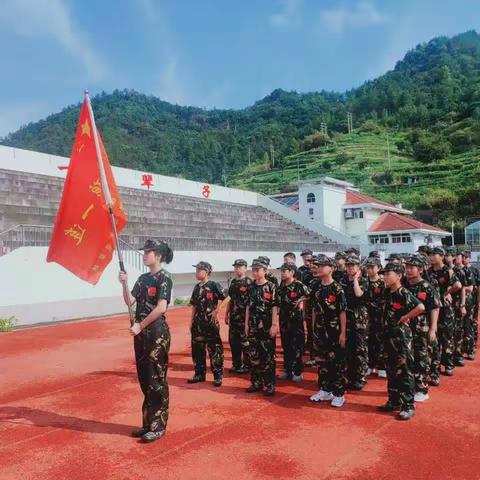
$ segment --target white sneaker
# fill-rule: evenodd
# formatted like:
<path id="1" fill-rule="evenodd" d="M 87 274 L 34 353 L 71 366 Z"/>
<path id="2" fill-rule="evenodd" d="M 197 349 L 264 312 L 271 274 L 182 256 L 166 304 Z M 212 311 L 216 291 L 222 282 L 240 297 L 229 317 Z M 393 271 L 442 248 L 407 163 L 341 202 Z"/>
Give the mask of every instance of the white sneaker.
<path id="1" fill-rule="evenodd" d="M 334 396 L 331 402 L 331 406 L 339 408 L 343 406 L 345 402 L 345 396 L 339 396 L 341 397 Z"/>
<path id="2" fill-rule="evenodd" d="M 428 393 L 426 394 L 425 394 L 421 392 L 416 392 L 414 396 L 414 401 L 417 402 L 423 402 L 429 399 L 429 397 Z"/>
<path id="3" fill-rule="evenodd" d="M 279 373 L 278 378 L 281 380 L 286 380 L 291 378 L 291 375 L 289 373 L 285 372 L 284 372 L 280 374 Z"/>
<path id="4" fill-rule="evenodd" d="M 303 375 L 301 374 L 299 375 L 294 375 L 292 376 L 292 380 L 297 383 L 301 382 L 303 379 Z"/>
<path id="5" fill-rule="evenodd" d="M 379 378 L 387 378 L 387 374 L 386 370 L 378 370 L 377 374 Z"/>
<path id="6" fill-rule="evenodd" d="M 370 368 L 368 368 L 367 371 L 367 376 L 372 374 L 373 372 L 374 371 Z"/>
<path id="7" fill-rule="evenodd" d="M 331 401 L 334 397 L 332 393 L 323 391 L 324 390 L 319 390 L 318 392 L 310 397 L 310 400 L 314 402 L 325 401 Z"/>

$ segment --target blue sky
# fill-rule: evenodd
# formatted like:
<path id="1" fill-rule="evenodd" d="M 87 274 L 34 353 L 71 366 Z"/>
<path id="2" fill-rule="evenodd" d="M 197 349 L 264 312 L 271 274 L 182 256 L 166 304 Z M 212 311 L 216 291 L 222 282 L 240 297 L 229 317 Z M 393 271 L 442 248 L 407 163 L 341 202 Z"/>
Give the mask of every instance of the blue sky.
<path id="1" fill-rule="evenodd" d="M 454 35 L 470 29 L 480 30 L 480 0 L 148 0 L 2 0 L 0 11 L 0 59 L 2 67 L 0 98 L 0 137 L 31 121 L 35 121 L 81 100 L 84 87 L 93 94 L 105 90 L 132 88 L 174 103 L 212 108 L 240 108 L 250 105 L 276 88 L 305 92 L 323 89 L 345 91 L 387 71 L 412 47 L 437 35 Z"/>

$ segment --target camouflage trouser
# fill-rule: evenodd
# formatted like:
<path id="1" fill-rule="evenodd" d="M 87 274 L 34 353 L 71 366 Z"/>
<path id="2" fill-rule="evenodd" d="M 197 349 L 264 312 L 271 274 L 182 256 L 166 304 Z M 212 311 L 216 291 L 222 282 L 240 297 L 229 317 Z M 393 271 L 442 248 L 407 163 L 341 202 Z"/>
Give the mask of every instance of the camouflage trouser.
<path id="1" fill-rule="evenodd" d="M 475 305 L 473 317 L 473 333 L 474 353 L 475 353 L 477 349 L 478 337 L 478 328 L 479 324 L 478 319 L 478 312 L 479 308 L 478 305 Z"/>
<path id="2" fill-rule="evenodd" d="M 290 374 L 299 375 L 303 373 L 303 358 L 305 335 L 303 324 L 303 320 L 298 323 L 290 322 L 293 324 L 290 324 L 281 320 L 280 325 L 281 341 L 283 350 L 284 362 L 284 371 Z"/>
<path id="3" fill-rule="evenodd" d="M 384 330 L 382 316 L 382 311 L 378 311 L 373 309 L 368 309 L 369 317 L 368 346 L 368 359 L 369 357 L 368 365 L 371 369 L 375 368 L 379 370 L 385 370 L 384 351 Z"/>
<path id="4" fill-rule="evenodd" d="M 475 302 L 474 295 L 469 295 L 466 302 L 467 314 L 465 318 L 464 331 L 464 340 L 463 345 L 464 353 L 468 355 L 474 354 L 475 350 L 475 322 L 476 318 L 475 307 Z"/>
<path id="5" fill-rule="evenodd" d="M 166 429 L 169 412 L 169 390 L 167 381 L 168 357 L 170 346 L 170 334 L 168 326 L 164 319 L 159 319 L 151 324 L 134 338 L 134 345 L 137 373 L 140 386 L 144 396 L 142 411 L 143 420 L 142 427 L 154 432 Z"/>
<path id="6" fill-rule="evenodd" d="M 313 331 L 312 314 L 313 310 L 312 305 L 310 300 L 307 300 L 304 304 L 304 320 L 306 327 L 306 335 L 305 350 L 309 352 L 310 359 L 314 360 L 313 343 Z"/>
<path id="7" fill-rule="evenodd" d="M 232 364 L 233 368 L 240 368 L 244 366 L 248 367 L 248 341 L 245 332 L 245 323 L 237 320 L 237 319 L 230 317 L 229 324 L 229 343 L 231 348 L 232 358 Z"/>
<path id="8" fill-rule="evenodd" d="M 275 357 L 275 350 L 274 343 L 268 331 L 260 330 L 250 330 L 248 336 L 251 383 L 255 385 L 260 385 L 267 386 L 275 384 L 275 370 L 276 366 Z"/>
<path id="9" fill-rule="evenodd" d="M 415 383 L 413 371 L 414 362 L 412 344 L 412 332 L 410 326 L 405 324 L 387 326 L 385 332 L 385 356 L 388 382 L 387 386 L 388 390 L 388 398 L 390 403 L 400 406 L 402 410 L 414 409 L 414 399 Z"/>
<path id="10" fill-rule="evenodd" d="M 465 320 L 461 313 L 461 309 L 458 307 L 454 309 L 454 352 L 453 356 L 454 358 L 454 362 L 457 360 L 463 359 L 464 348 L 463 341 L 464 343 Z"/>
<path id="11" fill-rule="evenodd" d="M 345 392 L 347 382 L 346 375 L 346 360 L 345 349 L 342 349 L 339 344 L 339 331 L 340 327 L 339 323 L 333 327 L 327 327 L 317 320 L 314 326 L 315 358 L 318 368 L 318 384 L 320 389 L 332 393 L 336 396 L 343 396 Z"/>
<path id="12" fill-rule="evenodd" d="M 429 343 L 428 338 L 428 333 L 429 329 L 428 320 L 423 316 L 412 319 L 410 325 L 413 337 L 413 350 L 414 362 L 413 369 L 415 381 L 415 391 L 427 394 L 428 392 L 428 378 L 430 371 Z"/>
<path id="13" fill-rule="evenodd" d="M 347 329 L 346 333 L 347 341 L 346 351 L 347 361 L 347 378 L 350 384 L 358 383 L 363 385 L 366 384 L 366 379 L 368 367 L 368 315 L 365 307 L 353 311 L 347 310 Z"/>
<path id="14" fill-rule="evenodd" d="M 206 349 L 208 350 L 210 361 L 211 370 L 214 375 L 219 375 L 223 374 L 224 353 L 222 341 L 220 337 L 218 322 L 212 322 L 208 323 L 194 319 L 191 330 L 192 361 L 193 360 L 195 375 L 202 376 L 206 376 Z"/>
<path id="15" fill-rule="evenodd" d="M 433 379 L 438 379 L 440 374 L 440 365 L 444 365 L 445 368 L 452 369 L 454 368 L 453 358 L 454 344 L 453 338 L 454 326 L 454 320 L 452 308 L 450 306 L 440 307 L 438 323 L 437 334 L 438 344 L 432 346 L 431 377 Z"/>

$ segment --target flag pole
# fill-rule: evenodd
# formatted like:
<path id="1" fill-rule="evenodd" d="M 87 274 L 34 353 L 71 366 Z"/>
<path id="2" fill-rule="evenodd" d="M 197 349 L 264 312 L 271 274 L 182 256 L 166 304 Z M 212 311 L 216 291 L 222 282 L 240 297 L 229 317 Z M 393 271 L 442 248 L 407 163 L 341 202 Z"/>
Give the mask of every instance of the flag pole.
<path id="1" fill-rule="evenodd" d="M 99 168 L 101 183 L 105 201 L 108 207 L 114 236 L 115 246 L 118 255 L 120 271 L 126 273 L 123 259 L 123 255 L 119 245 L 119 239 L 114 216 L 113 209 L 112 200 L 108 185 L 100 148 L 93 110 L 91 104 L 88 90 L 85 90 L 84 94 L 88 109 L 90 120 L 92 125 L 93 135 L 96 152 Z M 122 285 L 125 298 L 130 298 L 130 293 L 127 281 L 123 281 Z M 130 304 L 128 304 L 128 311 L 131 325 L 134 325 L 134 316 Z"/>

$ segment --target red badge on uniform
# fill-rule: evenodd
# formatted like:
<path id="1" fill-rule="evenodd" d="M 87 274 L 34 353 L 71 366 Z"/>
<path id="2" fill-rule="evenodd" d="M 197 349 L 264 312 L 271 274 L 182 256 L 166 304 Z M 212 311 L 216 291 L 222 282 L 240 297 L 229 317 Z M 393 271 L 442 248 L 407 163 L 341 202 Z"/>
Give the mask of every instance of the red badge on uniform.
<path id="1" fill-rule="evenodd" d="M 297 293 L 292 291 L 291 293 L 290 291 L 290 298 L 293 299 L 297 298 L 298 294 L 297 296 Z"/>
<path id="2" fill-rule="evenodd" d="M 402 305 L 399 303 L 396 302 L 392 304 L 392 307 L 396 310 L 398 310 L 402 308 Z"/>
<path id="3" fill-rule="evenodd" d="M 206 297 L 208 300 L 212 300 L 213 298 L 213 293 L 208 291 L 206 293 Z"/>
<path id="4" fill-rule="evenodd" d="M 269 292 L 264 292 L 263 297 L 266 300 L 271 300 L 272 298 L 272 294 Z"/>
<path id="5" fill-rule="evenodd" d="M 334 303 L 336 301 L 337 297 L 335 295 L 331 294 L 327 297 L 327 302 L 332 303 Z"/>
<path id="6" fill-rule="evenodd" d="M 381 293 L 381 289 L 380 287 L 376 287 L 374 290 L 374 293 L 378 295 L 379 294 Z"/>
<path id="7" fill-rule="evenodd" d="M 247 291 L 247 287 L 246 286 L 242 286 L 239 288 L 240 292 L 245 292 Z"/>
<path id="8" fill-rule="evenodd" d="M 148 287 L 148 296 L 155 296 L 157 292 L 157 288 L 155 287 Z"/>
<path id="9" fill-rule="evenodd" d="M 426 292 L 420 292 L 417 296 L 421 301 L 426 300 L 427 296 Z"/>
<path id="10" fill-rule="evenodd" d="M 439 283 L 444 284 L 446 281 L 445 277 L 440 277 L 439 279 Z"/>

